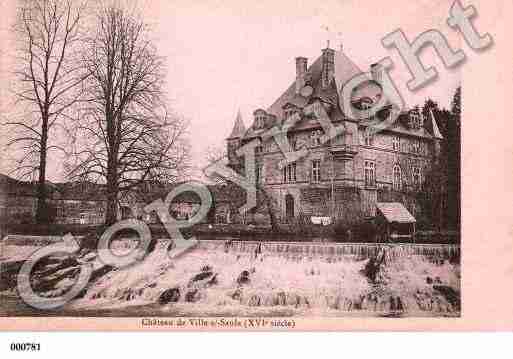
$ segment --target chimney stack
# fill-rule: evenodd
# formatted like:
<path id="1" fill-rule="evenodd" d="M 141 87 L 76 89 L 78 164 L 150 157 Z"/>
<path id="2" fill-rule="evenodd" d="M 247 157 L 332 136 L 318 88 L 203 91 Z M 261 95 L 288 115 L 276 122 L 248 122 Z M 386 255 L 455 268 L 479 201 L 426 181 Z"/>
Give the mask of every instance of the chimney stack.
<path id="1" fill-rule="evenodd" d="M 296 94 L 299 94 L 301 89 L 305 86 L 305 78 L 307 70 L 307 58 L 303 57 L 296 57 L 295 61 L 296 63 L 296 86 L 295 90 Z"/>
<path id="2" fill-rule="evenodd" d="M 327 89 L 332 80 L 334 76 L 335 68 L 334 61 L 335 63 L 335 50 L 329 48 L 329 41 L 328 43 L 328 47 L 322 50 L 322 71 L 321 80 L 322 88 Z"/>

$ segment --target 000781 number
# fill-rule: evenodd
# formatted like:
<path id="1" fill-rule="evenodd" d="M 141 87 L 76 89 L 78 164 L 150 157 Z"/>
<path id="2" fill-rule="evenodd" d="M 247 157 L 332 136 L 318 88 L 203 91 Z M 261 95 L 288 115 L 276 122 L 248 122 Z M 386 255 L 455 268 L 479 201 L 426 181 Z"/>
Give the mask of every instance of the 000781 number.
<path id="1" fill-rule="evenodd" d="M 11 343 L 10 346 L 10 350 L 13 351 L 40 351 L 40 344 L 38 343 Z"/>

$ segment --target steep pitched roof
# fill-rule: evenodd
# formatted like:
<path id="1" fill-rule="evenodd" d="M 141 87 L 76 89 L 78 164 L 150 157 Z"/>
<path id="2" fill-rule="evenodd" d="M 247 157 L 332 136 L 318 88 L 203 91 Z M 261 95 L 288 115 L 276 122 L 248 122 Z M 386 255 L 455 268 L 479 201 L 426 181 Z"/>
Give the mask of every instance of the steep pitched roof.
<path id="1" fill-rule="evenodd" d="M 294 104 L 300 107 L 304 107 L 312 98 L 318 98 L 332 102 L 338 102 L 338 89 L 342 88 L 349 80 L 358 75 L 367 73 L 363 71 L 342 51 L 335 51 L 334 58 L 334 85 L 324 90 L 321 85 L 322 65 L 322 56 L 320 56 L 308 67 L 306 75 L 314 91 L 310 97 L 306 98 L 296 93 L 295 80 L 285 91 L 266 111 L 281 118 L 282 109 L 285 104 L 290 103 Z M 369 86 L 363 86 L 359 91 L 359 96 L 362 97 L 366 96 L 372 98 L 376 95 Z"/>
<path id="2" fill-rule="evenodd" d="M 305 74 L 306 84 L 312 87 L 311 95 L 306 97 L 296 93 L 296 81 L 294 80 L 286 90 L 265 111 L 275 119 L 262 128 L 249 127 L 242 137 L 248 139 L 261 136 L 266 130 L 274 125 L 280 126 L 284 120 L 283 112 L 284 107 L 290 104 L 302 109 L 318 100 L 329 108 L 329 115 L 332 122 L 347 120 L 357 122 L 362 126 L 368 126 L 375 120 L 371 119 L 360 120 L 348 118 L 344 112 L 342 100 L 339 95 L 339 90 L 345 87 L 350 80 L 359 75 L 363 75 L 369 80 L 352 90 L 351 101 L 357 103 L 366 98 L 376 101 L 384 96 L 381 86 L 374 80 L 369 72 L 362 71 L 341 49 L 340 51 L 334 51 L 334 79 L 328 87 L 322 87 L 322 74 L 323 56 L 319 56 L 308 68 Z M 406 126 L 408 111 L 400 114 L 393 124 L 387 127 L 386 131 L 428 139 L 442 138 L 435 120 L 433 131 L 422 128 L 414 129 Z M 294 131 L 316 128 L 321 127 L 317 120 L 306 117 L 294 126 Z M 390 101 L 385 99 L 386 106 L 394 106 Z M 233 133 L 241 134 L 234 129 Z"/>
<path id="3" fill-rule="evenodd" d="M 296 81 L 294 80 L 291 84 L 273 104 L 266 111 L 280 118 L 282 114 L 282 108 L 288 103 L 294 104 L 300 107 L 303 107 L 306 99 L 302 96 L 300 94 L 296 94 Z M 322 63 L 322 58 L 320 57 L 308 67 L 306 75 L 310 77 L 312 86 L 318 83 L 321 75 Z"/>
<path id="4" fill-rule="evenodd" d="M 231 133 L 228 138 L 228 139 L 237 138 L 243 137 L 246 131 L 246 129 L 242 119 L 242 116 L 240 110 L 239 110 Z"/>
<path id="5" fill-rule="evenodd" d="M 376 206 L 378 210 L 384 217 L 389 223 L 395 222 L 398 223 L 415 223 L 416 221 L 414 217 L 410 213 L 404 206 L 402 203 L 396 202 L 377 202 Z"/>
<path id="6" fill-rule="evenodd" d="M 385 131 L 394 133 L 399 134 L 407 135 L 415 137 L 419 137 L 427 139 L 431 139 L 434 137 L 422 126 L 417 129 L 405 125 L 408 121 L 408 112 L 402 112 L 395 121 L 389 125 L 385 125 L 381 131 Z M 360 126 L 366 127 L 375 125 L 375 120 L 371 119 L 364 119 L 359 122 Z"/>
<path id="7" fill-rule="evenodd" d="M 306 98 L 296 93 L 296 85 L 294 80 L 291 84 L 285 91 L 266 111 L 280 118 L 283 106 L 289 103 L 294 104 L 300 107 L 304 107 L 308 103 L 311 98 L 319 98 L 324 99 L 330 102 L 337 101 L 338 98 L 337 89 L 339 89 L 355 76 L 364 73 L 360 68 L 341 51 L 335 51 L 334 60 L 334 85 L 324 90 L 321 85 L 322 63 L 322 56 L 320 56 L 308 67 L 306 75 L 314 91 L 310 97 Z"/>
<path id="8" fill-rule="evenodd" d="M 433 137 L 437 138 L 438 139 L 443 139 L 443 137 L 439 129 L 434 115 L 432 109 L 429 109 L 430 116 L 432 127 Z"/>

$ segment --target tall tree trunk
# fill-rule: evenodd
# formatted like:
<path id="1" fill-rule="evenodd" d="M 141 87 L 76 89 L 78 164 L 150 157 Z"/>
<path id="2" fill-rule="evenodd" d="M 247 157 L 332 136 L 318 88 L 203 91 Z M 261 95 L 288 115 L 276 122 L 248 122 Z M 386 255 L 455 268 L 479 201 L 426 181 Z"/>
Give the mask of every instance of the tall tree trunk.
<path id="1" fill-rule="evenodd" d="M 107 202 L 105 222 L 106 225 L 110 225 L 114 224 L 117 220 L 118 209 L 117 206 L 117 200 L 118 192 L 116 186 L 112 181 L 108 181 L 107 186 Z"/>
<path id="2" fill-rule="evenodd" d="M 118 199 L 118 195 L 117 170 L 117 164 L 115 160 L 115 156 L 111 154 L 108 159 L 109 163 L 107 177 L 107 204 L 105 222 L 106 225 L 110 225 L 114 224 L 117 220 L 118 208 L 117 204 Z"/>
<path id="3" fill-rule="evenodd" d="M 39 159 L 39 167 L 38 190 L 37 196 L 36 219 L 36 223 L 41 224 L 49 223 L 49 215 L 47 203 L 46 178 L 46 168 L 47 152 L 48 130 L 48 120 L 47 116 L 43 116 L 41 137 Z"/>

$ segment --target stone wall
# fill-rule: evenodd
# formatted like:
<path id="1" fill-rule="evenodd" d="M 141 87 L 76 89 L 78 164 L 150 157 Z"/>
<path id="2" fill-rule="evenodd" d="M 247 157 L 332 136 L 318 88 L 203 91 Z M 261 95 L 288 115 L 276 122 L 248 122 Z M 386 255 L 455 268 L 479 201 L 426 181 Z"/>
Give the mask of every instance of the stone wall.
<path id="1" fill-rule="evenodd" d="M 3 208 L 0 214 L 2 215 L 1 220 L 7 223 L 30 223 L 34 222 L 37 204 L 37 198 L 30 196 L 14 196 L 7 194 L 3 199 Z"/>
<path id="2" fill-rule="evenodd" d="M 101 224 L 105 222 L 106 202 L 104 201 L 94 201 L 72 200 L 51 200 L 50 205 L 55 209 L 55 217 L 54 222 L 61 224 Z"/>
<path id="3" fill-rule="evenodd" d="M 307 156 L 296 161 L 296 181 L 291 183 L 284 183 L 283 170 L 279 168 L 278 163 L 285 158 L 272 139 L 264 147 L 264 154 L 257 156 L 257 163 L 262 166 L 262 173 L 263 183 L 275 200 L 278 217 L 284 221 L 286 212 L 285 195 L 291 195 L 294 199 L 294 216 L 304 215 L 309 216 L 329 216 L 334 211 L 334 207 L 331 200 L 331 192 L 332 178 L 334 187 L 339 188 L 356 188 L 360 189 L 356 197 L 350 199 L 335 197 L 336 212 L 344 211 L 343 207 L 357 208 L 360 216 L 374 216 L 376 202 L 384 200 L 378 198 L 377 190 L 386 189 L 393 190 L 393 170 L 395 165 L 399 165 L 401 169 L 402 181 L 402 189 L 412 189 L 412 167 L 420 167 L 423 180 L 431 164 L 432 146 L 429 140 L 382 132 L 374 135 L 372 146 L 366 146 L 364 140 L 364 132 L 361 127 L 356 136 L 350 136 L 352 144 L 358 145 L 358 152 L 353 159 L 333 160 L 329 144 L 312 147 L 310 141 L 310 132 L 306 131 L 293 134 L 294 140 L 299 144 L 308 144 L 309 150 Z M 367 159 L 375 162 L 375 185 L 369 187 L 365 186 L 364 163 Z M 412 196 L 406 197 L 402 196 L 395 199 L 403 204 L 414 213 L 418 213 L 418 206 Z M 314 184 L 312 177 L 312 164 L 314 160 L 321 160 L 321 181 Z M 393 140 L 397 135 L 400 141 L 400 150 L 393 150 Z M 420 143 L 420 153 L 412 153 L 413 142 Z M 356 125 L 352 123 L 351 131 L 356 131 Z M 311 189 L 310 195 L 306 195 L 308 189 Z"/>

